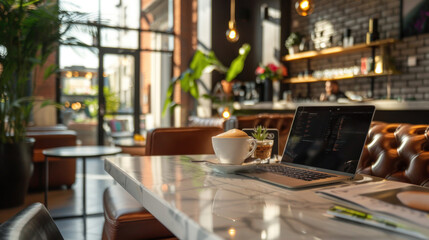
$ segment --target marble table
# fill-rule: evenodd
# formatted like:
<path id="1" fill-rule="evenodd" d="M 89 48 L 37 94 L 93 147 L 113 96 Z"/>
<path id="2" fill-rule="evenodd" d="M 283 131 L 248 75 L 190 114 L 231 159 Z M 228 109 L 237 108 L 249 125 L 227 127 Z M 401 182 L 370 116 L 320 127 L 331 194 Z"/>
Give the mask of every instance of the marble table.
<path id="1" fill-rule="evenodd" d="M 213 172 L 204 162 L 193 162 L 199 160 L 209 159 L 215 157 L 208 155 L 190 155 L 188 156 L 155 156 L 133 157 L 107 157 L 105 163 L 105 170 L 160 221 L 180 239 L 313 239 L 410 239 L 410 237 L 389 231 L 339 220 L 326 214 L 327 209 L 335 203 L 318 195 L 315 191 L 320 188 L 311 188 L 303 190 L 290 190 L 238 175 Z M 358 183 L 349 181 L 322 188 L 346 185 Z"/>
<path id="2" fill-rule="evenodd" d="M 86 157 L 98 157 L 118 154 L 122 151 L 121 148 L 116 147 L 102 146 L 68 146 L 66 147 L 61 147 L 46 149 L 42 151 L 45 156 L 45 188 L 44 199 L 46 208 L 48 208 L 48 196 L 47 198 L 49 183 L 49 164 L 48 157 L 69 158 L 82 158 L 83 162 L 83 195 L 82 193 L 83 201 L 83 217 L 86 218 Z M 76 217 L 75 215 L 70 217 Z"/>

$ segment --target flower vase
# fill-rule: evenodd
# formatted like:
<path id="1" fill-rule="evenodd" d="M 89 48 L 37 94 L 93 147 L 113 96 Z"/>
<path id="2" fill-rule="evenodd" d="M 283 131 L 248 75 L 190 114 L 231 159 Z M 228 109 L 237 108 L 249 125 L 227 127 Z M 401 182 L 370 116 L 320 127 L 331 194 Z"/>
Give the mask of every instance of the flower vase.
<path id="1" fill-rule="evenodd" d="M 263 102 L 264 100 L 264 81 L 262 80 L 258 77 L 256 79 L 255 91 L 256 90 L 258 94 L 258 102 Z"/>

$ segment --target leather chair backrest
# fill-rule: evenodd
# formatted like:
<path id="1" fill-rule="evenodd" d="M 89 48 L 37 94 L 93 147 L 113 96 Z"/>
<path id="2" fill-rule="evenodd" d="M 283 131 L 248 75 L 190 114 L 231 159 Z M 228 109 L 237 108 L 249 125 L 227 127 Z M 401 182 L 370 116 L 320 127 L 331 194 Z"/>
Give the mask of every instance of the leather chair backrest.
<path id="1" fill-rule="evenodd" d="M 217 127 L 226 129 L 225 128 L 225 119 L 218 117 L 207 117 L 207 118 L 195 116 L 190 116 L 188 120 L 188 127 Z"/>
<path id="2" fill-rule="evenodd" d="M 77 136 L 76 132 L 71 130 L 67 130 L 63 131 L 53 131 L 31 132 L 27 132 L 26 137 L 30 137 L 35 139 L 33 154 L 33 162 L 43 162 L 45 157 L 42 153 L 44 149 L 59 147 L 68 146 L 76 146 Z"/>
<path id="3" fill-rule="evenodd" d="M 147 134 L 146 147 L 145 155 L 169 155 L 192 154 L 214 154 L 211 137 L 219 134 L 223 132 L 223 128 L 211 127 L 183 127 L 179 128 L 158 128 L 150 130 Z"/>
<path id="4" fill-rule="evenodd" d="M 362 173 L 393 180 L 405 182 L 429 187 L 429 125 L 393 124 L 378 122 L 373 122 L 370 128 L 365 146 L 361 158 L 357 171 L 358 173 Z"/>
<path id="5" fill-rule="evenodd" d="M 40 203 L 34 203 L 23 210 L 1 225 L 0 226 L 0 239 L 9 240 L 16 240 L 39 239 L 63 239 L 60 232 L 46 208 Z"/>

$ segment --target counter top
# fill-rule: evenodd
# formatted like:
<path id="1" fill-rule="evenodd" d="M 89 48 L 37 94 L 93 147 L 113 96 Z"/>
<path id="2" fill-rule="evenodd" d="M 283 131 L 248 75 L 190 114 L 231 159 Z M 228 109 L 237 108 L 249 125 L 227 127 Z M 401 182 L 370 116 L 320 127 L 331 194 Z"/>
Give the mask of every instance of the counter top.
<path id="1" fill-rule="evenodd" d="M 335 202 L 322 197 L 316 193 L 316 187 L 302 190 L 290 190 L 238 175 L 217 173 L 212 171 L 205 162 L 193 162 L 192 160 L 212 159 L 214 155 L 193 155 L 191 156 L 155 156 L 133 157 L 108 157 L 105 163 L 105 170 L 134 197 L 180 239 L 298 239 L 409 239 L 408 236 L 372 227 L 340 220 L 332 217 L 325 213 Z M 344 184 L 354 184 L 359 182 L 372 181 L 372 177 L 366 177 L 356 182 L 348 182 Z M 324 188 L 339 186 L 343 184 L 325 186 Z"/>
<path id="2" fill-rule="evenodd" d="M 327 102 L 288 102 L 284 101 L 274 102 L 248 103 L 250 104 L 234 102 L 234 109 L 239 110 L 254 110 L 258 109 L 263 110 L 295 110 L 299 106 L 317 106 L 340 105 L 374 105 L 376 108 L 376 110 L 389 111 L 399 111 L 422 110 L 429 110 L 429 101 L 407 101 L 385 100 L 372 100 L 374 101 L 356 102 L 345 102 L 341 103 Z"/>

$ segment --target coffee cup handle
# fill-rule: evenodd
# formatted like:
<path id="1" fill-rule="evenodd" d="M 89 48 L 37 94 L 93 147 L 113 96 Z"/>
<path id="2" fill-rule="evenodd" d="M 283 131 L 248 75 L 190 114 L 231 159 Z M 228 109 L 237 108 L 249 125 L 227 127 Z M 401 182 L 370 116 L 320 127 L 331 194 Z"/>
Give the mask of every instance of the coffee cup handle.
<path id="1" fill-rule="evenodd" d="M 257 145 L 257 140 L 252 138 L 253 139 L 249 139 L 250 142 L 251 140 L 252 150 L 246 155 L 245 159 L 246 159 L 252 155 L 256 149 Z"/>

